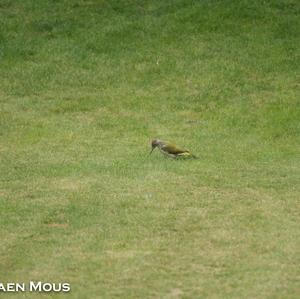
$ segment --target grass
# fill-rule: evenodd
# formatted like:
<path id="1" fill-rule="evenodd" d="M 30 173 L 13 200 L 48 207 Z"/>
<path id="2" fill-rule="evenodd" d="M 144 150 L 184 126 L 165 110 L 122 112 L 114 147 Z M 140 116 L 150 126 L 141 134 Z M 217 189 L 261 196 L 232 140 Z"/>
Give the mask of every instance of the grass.
<path id="1" fill-rule="evenodd" d="M 0 4 L 0 134 L 1 138 L 0 191 L 0 282 L 25 282 L 32 281 L 71 282 L 71 293 L 66 295 L 25 293 L 1 294 L 1 298 L 262 298 L 299 298 L 300 248 L 299 212 L 300 180 L 300 111 L 299 88 L 300 6 L 297 0 L 239 1 L 135 1 L 36 1 L 2 0 Z M 164 158 L 156 151 L 148 158 L 151 138 L 162 138 L 189 149 L 198 156 L 198 160 L 176 161 Z"/>

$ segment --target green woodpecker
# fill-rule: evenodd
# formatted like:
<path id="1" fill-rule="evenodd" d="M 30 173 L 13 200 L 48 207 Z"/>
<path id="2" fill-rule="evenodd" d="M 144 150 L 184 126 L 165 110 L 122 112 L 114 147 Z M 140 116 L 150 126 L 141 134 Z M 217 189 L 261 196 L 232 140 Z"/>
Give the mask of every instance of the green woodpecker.
<path id="1" fill-rule="evenodd" d="M 172 144 L 158 139 L 154 139 L 151 144 L 152 148 L 151 153 L 150 151 L 150 155 L 156 147 L 158 147 L 161 153 L 162 153 L 167 156 L 174 158 L 182 157 L 186 157 L 197 158 L 197 157 L 193 155 L 190 151 L 183 149 L 178 148 L 177 146 Z"/>

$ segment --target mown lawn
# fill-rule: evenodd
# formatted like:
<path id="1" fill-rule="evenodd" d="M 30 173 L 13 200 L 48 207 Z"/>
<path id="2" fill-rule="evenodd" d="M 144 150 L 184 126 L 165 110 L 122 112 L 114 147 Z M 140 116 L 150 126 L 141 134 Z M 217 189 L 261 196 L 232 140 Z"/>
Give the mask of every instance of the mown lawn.
<path id="1" fill-rule="evenodd" d="M 0 294 L 1 298 L 279 298 L 300 298 L 300 76 L 300 2 L 296 0 L 234 1 L 149 0 L 69 1 L 0 0 L 0 7 L 0 241 L 0 282 L 26 282 L 30 281 L 71 282 L 71 292 L 67 294 L 42 294 L 34 293 Z M 196 160 L 175 160 L 164 158 L 157 150 L 149 157 L 151 138 L 168 140 L 193 151 L 200 158 Z"/>

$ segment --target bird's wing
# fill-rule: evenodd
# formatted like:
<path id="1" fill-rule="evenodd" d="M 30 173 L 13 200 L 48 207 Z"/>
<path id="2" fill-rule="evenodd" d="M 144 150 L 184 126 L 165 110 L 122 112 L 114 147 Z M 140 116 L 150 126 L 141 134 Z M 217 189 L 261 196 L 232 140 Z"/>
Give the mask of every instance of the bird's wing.
<path id="1" fill-rule="evenodd" d="M 182 149 L 181 149 L 174 145 L 170 144 L 164 144 L 162 147 L 162 149 L 166 151 L 171 154 L 178 155 L 185 153 L 189 153 L 189 151 Z"/>

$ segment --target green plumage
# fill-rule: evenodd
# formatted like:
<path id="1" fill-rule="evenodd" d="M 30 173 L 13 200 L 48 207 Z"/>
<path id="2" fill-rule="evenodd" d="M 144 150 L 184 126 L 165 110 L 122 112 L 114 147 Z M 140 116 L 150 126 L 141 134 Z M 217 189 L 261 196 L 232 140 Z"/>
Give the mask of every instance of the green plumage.
<path id="1" fill-rule="evenodd" d="M 160 152 L 164 154 L 173 158 L 184 157 L 189 157 L 196 158 L 189 150 L 183 149 L 180 148 L 175 145 L 161 140 L 156 139 L 152 141 L 151 146 L 152 144 L 152 149 L 150 153 L 151 154 L 153 150 L 157 147 L 159 148 Z"/>

